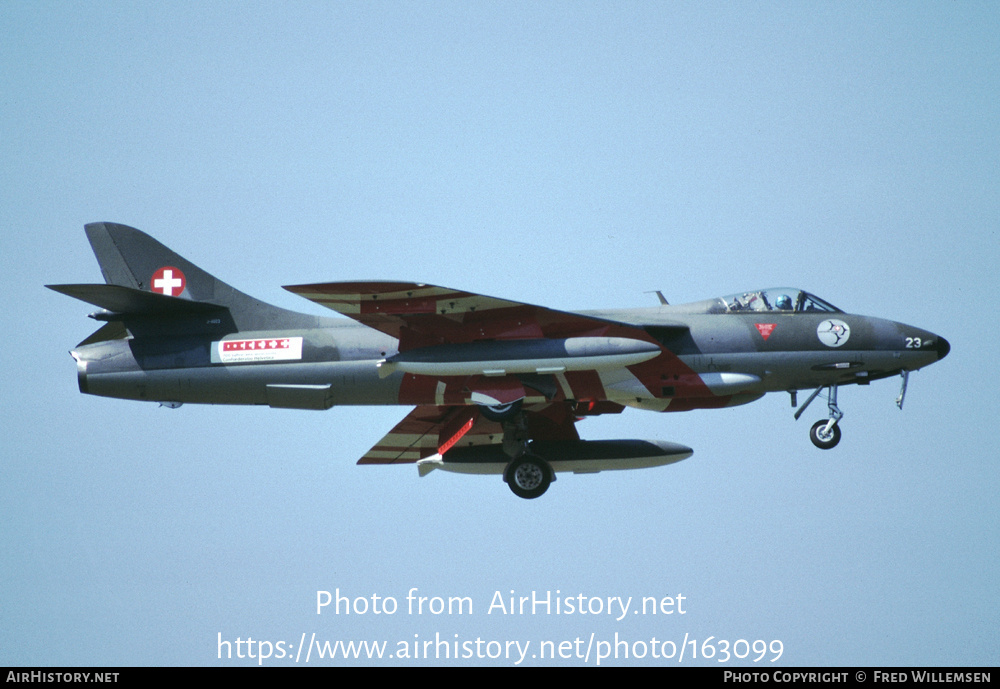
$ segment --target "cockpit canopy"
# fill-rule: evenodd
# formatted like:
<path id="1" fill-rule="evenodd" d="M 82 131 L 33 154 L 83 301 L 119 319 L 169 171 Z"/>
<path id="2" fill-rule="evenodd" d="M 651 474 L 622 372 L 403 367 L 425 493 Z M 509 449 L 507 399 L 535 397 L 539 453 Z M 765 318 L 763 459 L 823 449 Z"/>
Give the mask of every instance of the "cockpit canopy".
<path id="1" fill-rule="evenodd" d="M 746 312 L 776 312 L 780 313 L 817 312 L 840 312 L 840 309 L 817 297 L 804 291 L 792 288 L 771 288 L 767 289 L 745 292 L 717 299 L 718 304 L 722 306 L 724 310 L 711 309 L 715 312 L 735 313 Z"/>

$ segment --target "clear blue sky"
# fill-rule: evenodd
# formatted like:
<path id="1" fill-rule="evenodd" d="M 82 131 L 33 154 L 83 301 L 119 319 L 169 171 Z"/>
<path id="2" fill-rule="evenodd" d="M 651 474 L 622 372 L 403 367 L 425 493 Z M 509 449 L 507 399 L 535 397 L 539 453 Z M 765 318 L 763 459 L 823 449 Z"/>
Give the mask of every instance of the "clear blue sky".
<path id="1" fill-rule="evenodd" d="M 217 659 L 218 636 L 299 645 L 303 633 L 325 640 L 452 641 L 673 640 L 781 640 L 783 665 L 996 665 L 998 657 L 997 315 L 1000 209 L 1000 11 L 995 3 L 264 3 L 8 2 L 0 4 L 0 253 L 4 274 L 0 471 L 0 665 L 237 664 Z M 675 304 L 773 284 L 800 286 L 848 311 L 891 318 L 941 333 L 953 344 L 949 359 L 912 376 L 905 411 L 894 408 L 897 380 L 841 390 L 844 441 L 824 454 L 806 439 L 815 409 L 797 424 L 784 394 L 731 410 L 661 415 L 633 410 L 580 425 L 586 438 L 653 438 L 690 444 L 696 454 L 678 465 L 646 471 L 562 477 L 540 501 L 520 501 L 498 480 L 435 473 L 421 480 L 413 467 L 357 467 L 353 463 L 407 412 L 406 408 L 337 408 L 321 413 L 186 405 L 178 410 L 80 395 L 68 350 L 96 328 L 86 305 L 46 290 L 42 284 L 101 281 L 82 226 L 103 219 L 137 226 L 221 278 L 263 300 L 316 314 L 322 310 L 280 289 L 285 284 L 354 279 L 413 279 L 565 309 L 652 305 L 658 288 Z M 685 615 L 487 615 L 494 593 L 684 598 Z M 338 589 L 351 596 L 396 597 L 396 615 L 315 615 L 316 591 Z M 473 615 L 408 615 L 404 597 L 415 586 L 421 595 L 472 598 Z M 505 658 L 456 662 L 509 665 Z"/>

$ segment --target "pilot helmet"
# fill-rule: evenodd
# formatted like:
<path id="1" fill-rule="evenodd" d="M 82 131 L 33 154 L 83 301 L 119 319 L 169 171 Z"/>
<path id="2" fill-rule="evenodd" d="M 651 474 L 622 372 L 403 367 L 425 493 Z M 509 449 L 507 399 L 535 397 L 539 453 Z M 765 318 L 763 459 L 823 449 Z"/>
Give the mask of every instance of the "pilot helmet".
<path id="1" fill-rule="evenodd" d="M 785 294 L 782 294 L 776 299 L 775 304 L 777 309 L 782 310 L 792 310 L 792 302 L 789 296 Z"/>

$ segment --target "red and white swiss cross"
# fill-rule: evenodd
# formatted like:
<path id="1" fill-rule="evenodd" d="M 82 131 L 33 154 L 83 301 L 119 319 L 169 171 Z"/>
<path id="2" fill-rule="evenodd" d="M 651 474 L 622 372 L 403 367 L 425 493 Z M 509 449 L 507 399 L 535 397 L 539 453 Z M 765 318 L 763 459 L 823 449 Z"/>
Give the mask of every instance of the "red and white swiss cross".
<path id="1" fill-rule="evenodd" d="M 186 279 L 182 271 L 175 267 L 167 266 L 158 269 L 153 275 L 150 281 L 150 286 L 152 291 L 169 296 L 178 296 L 184 291 L 186 284 Z"/>

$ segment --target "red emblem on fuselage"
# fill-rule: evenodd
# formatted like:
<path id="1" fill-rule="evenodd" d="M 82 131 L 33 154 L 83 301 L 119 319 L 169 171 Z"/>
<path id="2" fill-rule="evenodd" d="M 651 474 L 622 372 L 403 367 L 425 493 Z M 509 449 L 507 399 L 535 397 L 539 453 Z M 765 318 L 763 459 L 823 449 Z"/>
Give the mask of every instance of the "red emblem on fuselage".
<path id="1" fill-rule="evenodd" d="M 152 291 L 169 296 L 178 296 L 184 291 L 186 284 L 186 279 L 182 271 L 174 267 L 169 266 L 158 269 L 153 275 L 150 282 L 150 287 Z"/>
<path id="2" fill-rule="evenodd" d="M 755 325 L 764 340 L 766 341 L 774 331 L 776 324 L 772 323 L 757 323 Z"/>

